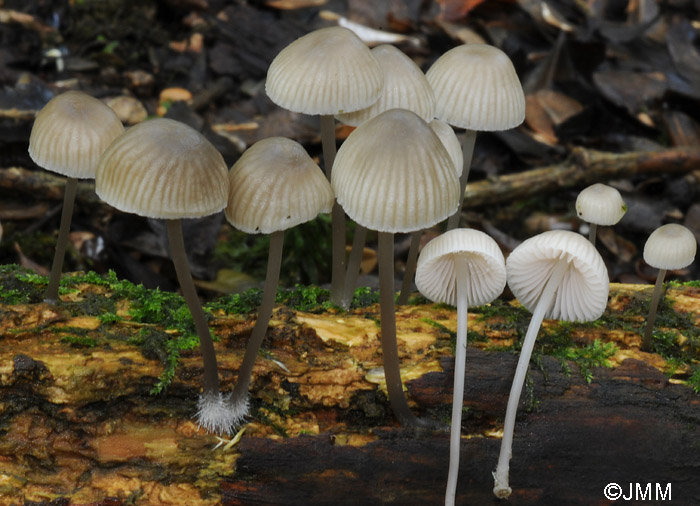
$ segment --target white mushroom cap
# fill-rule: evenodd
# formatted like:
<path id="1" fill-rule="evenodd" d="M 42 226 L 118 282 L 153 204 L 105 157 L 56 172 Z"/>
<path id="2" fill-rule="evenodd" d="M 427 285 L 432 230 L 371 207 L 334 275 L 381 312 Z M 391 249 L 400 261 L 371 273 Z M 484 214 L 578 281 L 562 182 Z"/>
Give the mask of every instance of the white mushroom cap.
<path id="1" fill-rule="evenodd" d="M 394 108 L 400 108 L 413 111 L 425 121 L 427 122 L 434 118 L 435 112 L 435 98 L 432 88 L 421 70 L 410 58 L 397 48 L 391 45 L 383 44 L 373 48 L 371 52 L 379 64 L 383 75 L 383 91 L 378 100 L 368 107 L 354 112 L 336 115 L 337 119 L 351 126 L 356 126 L 384 111 Z"/>
<path id="2" fill-rule="evenodd" d="M 463 150 L 459 140 L 452 127 L 447 123 L 438 119 L 433 119 L 429 124 L 430 126 L 440 139 L 448 152 L 454 163 L 459 178 L 463 170 Z"/>
<path id="3" fill-rule="evenodd" d="M 569 231 L 555 230 L 545 232 L 526 240 L 513 250 L 506 261 L 508 284 L 514 295 L 529 311 L 533 311 L 556 263 L 562 261 L 568 262 L 569 266 L 556 293 L 553 306 L 544 317 L 570 321 L 590 321 L 599 318 L 606 308 L 609 291 L 609 278 L 604 262 L 595 247 L 586 239 L 580 235 Z"/>
<path id="4" fill-rule="evenodd" d="M 667 224 L 658 228 L 650 235 L 645 244 L 643 255 L 644 261 L 649 265 L 656 268 L 669 270 L 685 268 L 694 261 L 697 249 L 697 242 L 692 232 L 684 226 L 677 224 Z"/>
<path id="5" fill-rule="evenodd" d="M 525 117 L 525 97 L 521 84 L 511 61 L 505 53 L 496 47 L 484 44 L 465 44 L 449 50 L 436 60 L 425 75 L 433 88 L 436 99 L 436 117 L 454 126 L 479 131 L 493 131 L 510 129 L 522 123 Z"/>
<path id="6" fill-rule="evenodd" d="M 168 119 L 160 118 L 146 121 L 131 127 L 111 143 L 100 158 L 95 177 L 95 189 L 98 196 L 107 203 L 120 210 L 147 217 L 168 219 L 193 218 L 210 215 L 220 211 L 226 206 L 228 194 L 227 168 L 222 156 L 210 142 L 198 132 L 184 123 Z"/>
<path id="7" fill-rule="evenodd" d="M 78 179 L 94 178 L 99 157 L 111 142 L 124 131 L 124 127 L 114 111 L 101 101 L 83 92 L 77 91 L 68 91 L 51 99 L 37 114 L 32 129 L 29 142 L 29 155 L 36 164 L 47 170 Z"/>
<path id="8" fill-rule="evenodd" d="M 457 284 L 454 258 L 461 255 L 467 259 L 469 273 L 467 295 L 469 307 L 482 305 L 492 301 L 503 291 L 506 283 L 506 272 L 503 254 L 494 240 L 483 232 L 472 229 L 453 229 L 431 240 L 422 250 L 417 263 L 415 279 L 417 288 L 424 296 L 433 301 L 446 303 L 455 306 L 457 302 Z"/>
<path id="9" fill-rule="evenodd" d="M 584 221 L 598 225 L 609 226 L 618 223 L 627 211 L 627 207 L 617 189 L 600 183 L 596 183 L 586 188 L 579 193 L 575 204 L 577 215 Z"/>
<path id="10" fill-rule="evenodd" d="M 334 199 L 330 184 L 321 170 L 298 142 L 282 137 L 272 137 L 257 142 L 245 151 L 229 172 L 230 189 L 228 203 L 225 211 L 228 221 L 237 228 L 247 233 L 262 233 L 267 234 L 292 227 L 315 218 L 318 214 L 330 212 Z"/>
<path id="11" fill-rule="evenodd" d="M 339 203 L 351 219 L 369 229 L 381 232 L 411 232 L 432 226 L 454 213 L 459 203 L 459 181 L 452 161 L 441 141 L 427 123 L 412 112 L 400 109 L 390 109 L 365 122 L 350 134 L 338 151 L 333 167 L 331 184 Z"/>
<path id="12" fill-rule="evenodd" d="M 266 84 L 266 91 L 270 99 L 279 106 L 295 112 L 313 115 L 330 115 L 358 110 L 367 107 L 376 101 L 381 93 L 383 81 L 380 67 L 367 46 L 349 29 L 337 26 L 314 31 L 297 39 L 282 50 L 273 60 L 268 69 Z"/>

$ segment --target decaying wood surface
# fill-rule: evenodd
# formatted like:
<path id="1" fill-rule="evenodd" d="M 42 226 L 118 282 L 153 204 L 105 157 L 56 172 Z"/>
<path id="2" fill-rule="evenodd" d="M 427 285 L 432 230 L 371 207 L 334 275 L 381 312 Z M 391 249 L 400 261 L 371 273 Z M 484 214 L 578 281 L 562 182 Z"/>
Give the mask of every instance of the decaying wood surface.
<path id="1" fill-rule="evenodd" d="M 471 183 L 466 186 L 464 208 L 477 207 L 492 203 L 500 203 L 542 194 L 554 193 L 564 188 L 582 187 L 590 184 L 643 174 L 682 173 L 694 171 L 700 166 L 700 147 L 678 147 L 660 151 L 617 153 L 604 152 L 577 147 L 565 162 Z M 18 167 L 0 168 L 0 188 L 7 188 L 43 199 L 58 200 L 63 198 L 65 178 L 46 171 L 34 171 Z M 89 204 L 96 204 L 101 202 L 94 192 L 94 182 L 84 181 L 78 184 L 77 201 Z"/>
<path id="2" fill-rule="evenodd" d="M 45 303 L 0 306 L 0 505 L 46 504 L 55 505 L 213 505 L 442 504 L 447 468 L 448 432 L 406 430 L 395 423 L 381 385 L 378 305 L 345 313 L 309 314 L 278 306 L 254 372 L 251 418 L 239 440 L 206 434 L 192 421 L 202 373 L 198 352 L 184 353 L 175 380 L 163 394 L 149 395 L 164 366 L 128 340 L 145 326 L 127 321 L 109 323 L 74 311 L 84 299 L 110 296 L 104 287 L 83 285 L 56 307 Z M 592 382 L 586 383 L 576 364 L 542 354 L 531 367 L 529 391 L 524 395 L 516 426 L 511 474 L 512 505 L 608 505 L 602 491 L 609 482 L 619 483 L 627 494 L 630 484 L 671 484 L 673 504 L 700 504 L 700 396 L 682 382 L 688 375 L 682 367 L 672 376 L 663 357 L 639 351 L 642 312 L 626 313 L 630 305 L 644 304 L 651 292 L 648 286 L 612 285 L 605 326 L 567 326 L 575 343 L 614 342 L 618 348 L 608 367 L 594 368 Z M 517 303 L 497 314 L 470 314 L 469 327 L 482 338 L 469 343 L 458 504 L 507 504 L 493 499 L 491 473 L 497 461 L 502 421 L 517 354 L 505 350 L 527 323 L 509 324 Z M 453 363 L 450 335 L 457 328 L 455 310 L 444 306 L 416 305 L 399 307 L 397 317 L 401 360 L 410 403 L 417 414 L 441 421 L 449 420 Z M 212 320 L 224 392 L 231 390 L 255 317 L 218 314 Z M 687 286 L 667 290 L 672 309 L 700 325 L 700 289 Z M 73 334 L 95 339 L 96 347 L 76 347 L 64 338 Z M 555 333 L 560 325 L 548 321 L 547 332 Z M 119 302 L 121 315 L 127 315 L 128 301 Z"/>

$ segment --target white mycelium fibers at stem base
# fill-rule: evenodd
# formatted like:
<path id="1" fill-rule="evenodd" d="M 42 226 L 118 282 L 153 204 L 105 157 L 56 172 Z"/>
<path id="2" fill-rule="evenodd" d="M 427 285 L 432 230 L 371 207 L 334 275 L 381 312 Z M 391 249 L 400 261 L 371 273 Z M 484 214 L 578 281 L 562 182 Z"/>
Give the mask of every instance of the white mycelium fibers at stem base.
<path id="1" fill-rule="evenodd" d="M 217 434 L 231 434 L 235 428 L 241 424 L 247 415 L 248 411 L 248 401 L 247 397 L 237 402 L 231 403 L 231 394 L 224 395 L 220 393 L 205 392 L 200 397 L 198 401 L 197 423 L 209 432 Z"/>

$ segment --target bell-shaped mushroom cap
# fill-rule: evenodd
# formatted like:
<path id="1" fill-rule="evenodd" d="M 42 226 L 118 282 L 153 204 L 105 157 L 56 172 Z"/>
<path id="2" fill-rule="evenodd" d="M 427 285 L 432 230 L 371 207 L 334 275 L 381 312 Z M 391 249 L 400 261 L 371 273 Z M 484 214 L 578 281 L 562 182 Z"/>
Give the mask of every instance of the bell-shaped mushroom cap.
<path id="1" fill-rule="evenodd" d="M 609 291 L 609 282 L 607 270 L 601 256 L 593 245 L 581 235 L 569 231 L 555 230 L 542 233 L 525 241 L 513 250 L 506 261 L 508 284 L 514 295 L 529 311 L 534 311 L 556 262 L 568 262 L 568 268 L 556 293 L 553 306 L 544 317 L 570 321 L 590 321 L 599 318 L 606 308 Z"/>
<path id="2" fill-rule="evenodd" d="M 94 178 L 96 166 L 101 155 L 110 143 L 125 130 L 115 111 L 101 101 L 83 92 L 77 91 L 68 91 L 53 98 L 40 110 L 35 119 L 30 136 L 29 145 L 29 155 L 36 164 L 47 170 L 78 179 Z"/>
<path id="3" fill-rule="evenodd" d="M 377 62 L 366 45 L 351 30 L 336 26 L 314 31 L 296 40 L 283 49 L 273 60 L 268 69 L 266 84 L 266 91 L 270 99 L 279 106 L 295 112 L 313 115 L 329 115 L 358 110 L 369 106 L 377 100 L 382 90 L 382 73 Z"/>
<path id="4" fill-rule="evenodd" d="M 586 222 L 606 226 L 617 224 L 627 211 L 627 207 L 617 189 L 600 183 L 596 183 L 586 188 L 579 193 L 576 202 L 576 211 L 579 217 Z"/>
<path id="5" fill-rule="evenodd" d="M 436 117 L 454 126 L 480 131 L 494 131 L 510 129 L 522 123 L 525 117 L 525 96 L 520 82 L 512 63 L 506 54 L 496 47 L 484 44 L 465 44 L 454 48 L 446 52 L 435 61 L 425 75 L 433 88 L 436 99 Z"/>
<path id="6" fill-rule="evenodd" d="M 247 233 L 269 233 L 287 229 L 315 218 L 320 213 L 329 213 L 332 207 L 334 196 L 327 178 L 299 143 L 283 137 L 274 137 L 258 141 L 245 151 L 229 172 L 229 194 L 228 205 L 225 210 L 228 221 L 235 227 Z"/>
<path id="7" fill-rule="evenodd" d="M 686 267 L 694 261 L 697 249 L 697 242 L 692 232 L 684 226 L 677 224 L 666 224 L 654 230 L 645 243 L 643 254 L 644 261 L 649 265 L 656 268 L 668 270 L 679 269 Z"/>
<path id="8" fill-rule="evenodd" d="M 483 232 L 472 229 L 453 229 L 431 240 L 423 249 L 418 260 L 415 278 L 417 288 L 424 296 L 433 301 L 446 303 L 454 306 L 457 305 L 457 283 L 454 257 L 463 255 L 467 260 L 469 272 L 467 294 L 469 307 L 482 305 L 492 301 L 503 291 L 506 283 L 506 272 L 503 254 L 494 240 Z"/>
<path id="9" fill-rule="evenodd" d="M 373 48 L 371 52 L 379 64 L 383 75 L 383 90 L 379 99 L 370 106 L 358 111 L 336 115 L 337 119 L 351 126 L 356 126 L 384 111 L 395 108 L 411 110 L 427 122 L 433 119 L 435 114 L 435 99 L 433 91 L 423 72 L 410 58 L 397 48 L 391 45 L 383 44 Z"/>
<path id="10" fill-rule="evenodd" d="M 459 178 L 463 169 L 463 151 L 460 142 L 451 126 L 442 120 L 434 119 L 428 124 L 438 136 L 448 152 L 454 163 Z"/>
<path id="11" fill-rule="evenodd" d="M 198 132 L 184 123 L 168 119 L 159 118 L 146 121 L 132 127 L 112 142 L 101 157 L 96 172 L 95 189 L 98 196 L 112 206 L 123 211 L 147 217 L 169 219 L 203 217 L 220 211 L 226 206 L 228 194 L 227 168 L 222 156 L 210 142 Z"/>
<path id="12" fill-rule="evenodd" d="M 427 123 L 412 112 L 400 109 L 390 109 L 365 122 L 350 134 L 338 151 L 333 167 L 331 184 L 339 203 L 351 219 L 369 229 L 381 232 L 411 232 L 432 226 L 454 213 L 459 203 L 459 182 L 452 160 L 440 140 Z"/>

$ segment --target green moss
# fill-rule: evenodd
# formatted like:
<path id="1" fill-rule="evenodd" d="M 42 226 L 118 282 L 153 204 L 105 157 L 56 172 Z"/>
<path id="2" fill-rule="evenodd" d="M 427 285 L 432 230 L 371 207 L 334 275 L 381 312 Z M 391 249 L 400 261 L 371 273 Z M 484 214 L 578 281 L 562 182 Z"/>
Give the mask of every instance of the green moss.
<path id="1" fill-rule="evenodd" d="M 75 348 L 93 348 L 97 346 L 97 340 L 91 337 L 71 335 L 66 335 L 61 338 L 61 342 L 69 344 Z"/>
<path id="2" fill-rule="evenodd" d="M 594 342 L 584 347 L 580 347 L 570 346 L 559 351 L 556 355 L 563 361 L 565 360 L 572 361 L 579 366 L 581 375 L 588 383 L 592 382 L 593 377 L 592 369 L 600 367 L 611 367 L 609 360 L 619 349 L 614 343 L 606 342 L 596 339 Z M 564 371 L 568 370 L 568 365 L 562 361 Z"/>

